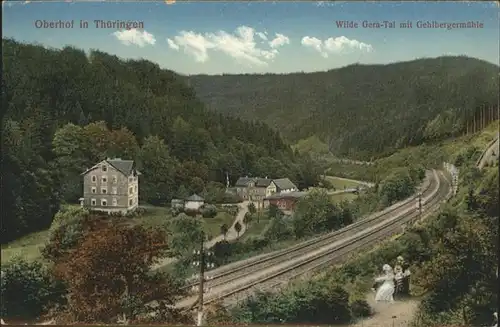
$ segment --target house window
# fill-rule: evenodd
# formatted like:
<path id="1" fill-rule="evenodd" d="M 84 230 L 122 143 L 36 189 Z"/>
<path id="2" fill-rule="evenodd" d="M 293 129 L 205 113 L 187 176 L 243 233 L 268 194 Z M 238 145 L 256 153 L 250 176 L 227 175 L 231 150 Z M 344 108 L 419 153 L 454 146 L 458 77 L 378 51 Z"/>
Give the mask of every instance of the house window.
<path id="1" fill-rule="evenodd" d="M 102 176 L 102 181 L 103 183 L 107 183 L 107 176 Z"/>
<path id="2" fill-rule="evenodd" d="M 115 185 L 118 181 L 118 179 L 116 175 L 114 175 L 113 178 L 113 182 Z"/>
<path id="3" fill-rule="evenodd" d="M 97 177 L 94 175 L 90 178 L 92 178 L 92 182 L 95 183 L 97 181 Z"/>
<path id="4" fill-rule="evenodd" d="M 96 206 L 96 199 L 91 199 L 91 204 L 92 206 Z"/>
<path id="5" fill-rule="evenodd" d="M 101 168 L 103 172 L 106 172 L 107 170 L 107 166 L 105 165 L 104 164 Z"/>
<path id="6" fill-rule="evenodd" d="M 130 207 L 133 203 L 133 201 L 131 198 L 129 201 L 129 205 Z"/>
<path id="7" fill-rule="evenodd" d="M 117 206 L 117 199 L 115 198 L 112 199 L 112 204 L 113 206 Z"/>
<path id="8" fill-rule="evenodd" d="M 107 206 L 107 200 L 103 199 L 101 201 L 101 205 L 103 206 Z"/>
<path id="9" fill-rule="evenodd" d="M 92 187 L 91 192 L 95 194 L 96 192 L 96 187 Z"/>
<path id="10" fill-rule="evenodd" d="M 107 194 L 107 188 L 103 188 L 105 187 L 101 188 L 101 193 L 103 194 Z"/>
<path id="11" fill-rule="evenodd" d="M 136 184 L 134 187 L 134 192 L 137 192 L 137 188 L 138 188 Z"/>
<path id="12" fill-rule="evenodd" d="M 117 192 L 117 187 L 112 187 L 112 194 L 115 194 L 116 196 Z"/>
<path id="13" fill-rule="evenodd" d="M 132 182 L 133 181 L 133 177 L 129 177 L 129 182 Z"/>
<path id="14" fill-rule="evenodd" d="M 133 189 L 131 186 L 129 189 L 129 194 L 133 194 Z"/>

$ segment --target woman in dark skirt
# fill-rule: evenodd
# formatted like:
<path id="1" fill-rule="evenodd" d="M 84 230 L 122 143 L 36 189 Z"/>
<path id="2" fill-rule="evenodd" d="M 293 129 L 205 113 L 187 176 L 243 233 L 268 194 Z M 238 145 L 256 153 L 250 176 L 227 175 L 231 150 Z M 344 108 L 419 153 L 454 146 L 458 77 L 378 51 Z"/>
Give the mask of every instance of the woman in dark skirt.
<path id="1" fill-rule="evenodd" d="M 409 265 L 400 255 L 397 259 L 397 265 L 396 265 L 401 274 L 397 277 L 401 278 L 396 282 L 396 290 L 397 298 L 401 299 L 402 298 L 407 297 L 410 295 L 410 291 L 409 287 L 410 283 L 410 276 L 411 274 L 409 269 Z M 398 288 L 398 284 L 399 282 L 399 286 Z"/>

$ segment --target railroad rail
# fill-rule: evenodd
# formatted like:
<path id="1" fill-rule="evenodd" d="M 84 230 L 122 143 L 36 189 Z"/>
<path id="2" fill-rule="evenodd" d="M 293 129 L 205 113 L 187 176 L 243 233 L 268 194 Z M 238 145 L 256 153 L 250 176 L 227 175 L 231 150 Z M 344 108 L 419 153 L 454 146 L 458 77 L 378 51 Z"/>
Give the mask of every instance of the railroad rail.
<path id="1" fill-rule="evenodd" d="M 211 280 L 206 282 L 212 287 L 224 284 L 238 278 L 241 272 L 248 274 L 249 271 L 257 271 L 264 265 L 274 264 L 283 261 L 286 256 L 306 253 L 315 247 L 323 246 L 329 243 L 334 239 L 349 236 L 361 229 L 367 228 L 371 224 L 389 214 L 393 214 L 401 207 L 416 199 L 418 195 L 416 194 L 411 197 L 395 204 L 379 212 L 370 215 L 356 222 L 336 231 L 308 240 L 284 249 L 271 252 L 225 265 L 221 267 L 207 272 L 211 276 Z M 427 177 L 421 187 L 422 192 L 428 192 L 431 185 L 432 173 L 428 172 Z M 187 290 L 199 285 L 198 281 L 189 283 L 182 290 Z"/>
<path id="2" fill-rule="evenodd" d="M 335 232 L 298 244 L 290 248 L 274 252 L 232 264 L 220 269 L 207 283 L 212 290 L 211 294 L 206 297 L 204 304 L 223 299 L 248 291 L 258 285 L 262 286 L 275 283 L 277 279 L 288 281 L 292 276 L 300 275 L 336 260 L 347 253 L 367 244 L 372 243 L 395 230 L 400 230 L 402 225 L 413 220 L 419 215 L 416 211 L 412 201 L 419 195 L 414 195 L 408 199 Z M 422 203 L 425 209 L 439 204 L 439 196 L 444 188 L 436 171 L 427 172 L 427 177 L 422 188 Z M 196 302 L 196 297 L 192 296 L 185 299 L 177 304 L 177 307 L 186 308 Z M 192 283 L 185 287 L 193 287 L 198 283 Z"/>
<path id="3" fill-rule="evenodd" d="M 449 183 L 441 183 L 435 197 L 429 200 L 425 206 L 425 214 L 421 216 L 416 212 L 406 214 L 402 217 L 392 219 L 383 227 L 363 235 L 361 239 L 349 239 L 345 244 L 314 257 L 310 261 L 306 261 L 304 265 L 299 264 L 267 278 L 265 278 L 252 284 L 245 285 L 239 288 L 206 300 L 203 304 L 208 304 L 216 301 L 223 300 L 227 302 L 232 302 L 237 299 L 246 297 L 255 291 L 254 287 L 261 291 L 274 290 L 286 285 L 290 281 L 341 262 L 351 253 L 364 250 L 375 245 L 382 240 L 392 235 L 399 234 L 402 230 L 402 226 L 412 223 L 433 213 L 439 208 L 443 198 L 448 199 L 452 193 Z"/>

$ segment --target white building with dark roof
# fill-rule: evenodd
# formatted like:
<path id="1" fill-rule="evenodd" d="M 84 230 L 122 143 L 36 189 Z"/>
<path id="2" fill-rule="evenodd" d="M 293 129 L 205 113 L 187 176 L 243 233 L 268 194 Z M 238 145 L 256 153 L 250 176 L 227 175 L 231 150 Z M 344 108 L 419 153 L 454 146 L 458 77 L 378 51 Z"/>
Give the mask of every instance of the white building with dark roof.
<path id="1" fill-rule="evenodd" d="M 138 182 L 140 173 L 136 168 L 134 160 L 123 160 L 118 158 L 112 159 L 109 158 L 98 163 L 81 174 L 84 180 L 83 191 L 83 196 L 80 200 L 80 204 L 88 209 L 106 212 L 118 212 L 125 213 L 134 210 L 138 207 L 139 199 L 139 184 Z"/>
<path id="2" fill-rule="evenodd" d="M 184 205 L 184 209 L 187 210 L 198 210 L 205 204 L 204 200 L 205 199 L 200 196 L 196 194 L 194 194 L 189 197 L 185 199 Z"/>

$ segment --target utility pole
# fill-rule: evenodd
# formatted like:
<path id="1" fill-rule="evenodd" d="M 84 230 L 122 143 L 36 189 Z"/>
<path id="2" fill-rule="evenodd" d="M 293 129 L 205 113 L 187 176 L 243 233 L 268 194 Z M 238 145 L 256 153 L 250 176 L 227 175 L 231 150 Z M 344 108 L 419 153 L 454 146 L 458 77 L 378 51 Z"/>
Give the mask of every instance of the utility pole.
<path id="1" fill-rule="evenodd" d="M 208 259 L 213 256 L 213 252 L 205 250 L 204 243 L 204 239 L 205 233 L 201 238 L 200 250 L 194 250 L 193 253 L 194 255 L 198 256 L 198 260 L 193 262 L 193 266 L 199 267 L 199 272 L 198 299 L 197 326 L 203 326 L 204 306 L 204 296 L 205 292 L 209 293 L 210 289 L 205 289 L 205 281 L 212 279 L 209 277 L 205 278 L 205 272 L 206 268 L 214 268 L 214 263 L 209 261 Z M 196 286 L 192 288 L 196 289 Z"/>
<path id="2" fill-rule="evenodd" d="M 420 220 L 422 216 L 422 194 L 420 190 L 419 189 L 418 195 L 416 207 L 418 211 L 418 219 Z"/>

